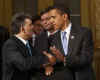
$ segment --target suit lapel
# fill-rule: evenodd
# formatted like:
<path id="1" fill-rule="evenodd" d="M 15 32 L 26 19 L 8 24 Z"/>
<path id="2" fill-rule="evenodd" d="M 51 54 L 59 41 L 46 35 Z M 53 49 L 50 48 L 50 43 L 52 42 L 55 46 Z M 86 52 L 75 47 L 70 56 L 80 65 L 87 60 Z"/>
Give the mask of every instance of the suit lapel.
<path id="1" fill-rule="evenodd" d="M 68 47 L 68 55 L 66 56 L 70 56 L 71 55 L 73 50 L 76 46 L 75 44 L 78 40 L 77 37 L 79 34 L 78 29 L 77 31 L 77 27 L 72 25 L 70 34 L 69 38 Z M 59 30 L 54 36 L 54 41 L 53 42 L 58 49 L 60 50 L 63 55 L 64 55 L 64 51 L 61 39 L 61 35 Z"/>
<path id="2" fill-rule="evenodd" d="M 62 44 L 60 31 L 58 31 L 55 37 L 55 40 L 53 41 L 56 41 L 56 47 L 60 50 L 63 55 L 64 55 L 64 52 Z"/>
<path id="3" fill-rule="evenodd" d="M 77 40 L 76 37 L 77 39 L 77 31 L 74 25 L 73 27 L 72 25 L 70 34 L 69 38 L 68 49 L 68 55 L 71 55 L 74 47 L 77 46 L 75 44 Z"/>
<path id="4" fill-rule="evenodd" d="M 14 36 L 13 37 L 13 38 L 16 42 L 17 49 L 18 47 L 19 49 L 20 50 L 22 55 L 25 56 L 29 56 L 29 54 L 28 50 L 25 45 L 25 44 L 22 43 L 19 39 Z"/>

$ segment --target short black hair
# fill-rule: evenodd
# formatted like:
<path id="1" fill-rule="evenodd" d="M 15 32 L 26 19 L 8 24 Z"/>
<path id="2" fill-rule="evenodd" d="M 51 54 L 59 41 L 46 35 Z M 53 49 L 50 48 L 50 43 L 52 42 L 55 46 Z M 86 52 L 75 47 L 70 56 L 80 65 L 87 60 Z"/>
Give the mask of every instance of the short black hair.
<path id="1" fill-rule="evenodd" d="M 18 34 L 20 32 L 20 28 L 24 25 L 25 19 L 29 19 L 32 20 L 32 16 L 29 14 L 28 13 L 20 12 L 21 13 L 16 13 L 13 17 L 11 23 L 11 30 L 12 34 Z"/>
<path id="2" fill-rule="evenodd" d="M 32 21 L 34 25 L 34 22 L 38 21 L 36 20 L 41 20 L 40 14 L 39 16 L 38 14 L 33 16 L 32 17 Z"/>
<path id="3" fill-rule="evenodd" d="M 48 7 L 44 9 L 40 12 L 40 16 L 41 16 L 46 13 L 49 12 L 50 8 L 51 10 L 51 6 Z"/>
<path id="4" fill-rule="evenodd" d="M 53 9 L 56 9 L 60 11 L 62 15 L 63 14 L 66 13 L 68 16 L 69 21 L 70 19 L 70 14 L 71 12 L 69 8 L 66 8 L 62 5 L 52 5 L 54 6 L 49 6 L 49 7 L 42 10 L 40 14 L 40 15 L 44 15 L 43 14 L 48 12 Z"/>

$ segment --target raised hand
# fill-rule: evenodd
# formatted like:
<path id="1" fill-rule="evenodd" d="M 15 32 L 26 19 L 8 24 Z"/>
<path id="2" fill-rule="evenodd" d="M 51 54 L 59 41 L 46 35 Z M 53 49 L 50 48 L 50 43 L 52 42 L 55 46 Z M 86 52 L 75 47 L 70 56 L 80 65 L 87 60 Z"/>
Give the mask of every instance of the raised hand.
<path id="1" fill-rule="evenodd" d="M 50 64 L 53 65 L 56 63 L 56 57 L 52 55 L 51 54 L 46 52 L 47 51 L 43 51 L 43 54 L 48 57 L 49 61 Z"/>
<path id="2" fill-rule="evenodd" d="M 51 76 L 53 72 L 54 68 L 53 67 L 49 65 L 50 66 L 46 66 L 45 69 L 45 75 L 47 76 Z"/>
<path id="3" fill-rule="evenodd" d="M 55 47 L 55 46 L 51 47 L 50 48 L 50 49 L 52 52 L 56 57 L 58 59 L 63 62 L 65 61 L 65 58 L 63 54 L 56 48 Z"/>

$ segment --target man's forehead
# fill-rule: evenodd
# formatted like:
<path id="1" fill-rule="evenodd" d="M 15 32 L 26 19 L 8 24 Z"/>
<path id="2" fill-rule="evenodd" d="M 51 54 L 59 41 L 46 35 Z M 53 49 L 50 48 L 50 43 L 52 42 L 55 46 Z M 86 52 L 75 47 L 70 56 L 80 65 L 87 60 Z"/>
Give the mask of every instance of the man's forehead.
<path id="1" fill-rule="evenodd" d="M 25 23 L 32 23 L 32 20 L 30 19 L 25 19 Z"/>
<path id="2" fill-rule="evenodd" d="M 57 9 L 54 9 L 50 10 L 48 14 L 49 16 L 52 15 L 56 15 L 57 13 Z"/>
<path id="3" fill-rule="evenodd" d="M 42 15 L 41 18 L 43 18 L 48 17 L 48 13 L 46 13 Z"/>

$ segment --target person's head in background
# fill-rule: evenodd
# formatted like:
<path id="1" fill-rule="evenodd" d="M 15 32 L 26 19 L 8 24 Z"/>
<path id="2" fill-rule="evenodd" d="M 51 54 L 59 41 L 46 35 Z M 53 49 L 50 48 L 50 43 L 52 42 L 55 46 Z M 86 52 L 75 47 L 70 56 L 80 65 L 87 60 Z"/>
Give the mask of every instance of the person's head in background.
<path id="1" fill-rule="evenodd" d="M 32 37 L 33 33 L 33 27 L 34 29 L 32 21 L 32 16 L 28 15 L 30 14 L 20 13 L 18 13 L 14 15 L 12 20 L 11 25 L 12 32 L 13 34 L 22 38 L 26 40 L 30 39 Z"/>
<path id="2" fill-rule="evenodd" d="M 43 31 L 43 28 L 41 24 L 41 19 L 40 15 L 36 15 L 34 16 L 33 17 L 33 25 L 35 26 L 33 30 L 37 36 L 38 35 Z"/>
<path id="3" fill-rule="evenodd" d="M 10 36 L 8 29 L 4 26 L 0 25 L 0 42 L 7 40 Z"/>
<path id="4" fill-rule="evenodd" d="M 64 6 L 58 5 L 56 6 L 50 6 L 49 13 L 48 11 L 49 15 L 49 20 L 54 26 L 55 30 L 61 29 L 62 30 L 66 28 L 70 22 L 70 10 L 67 8 L 62 7 Z"/>
<path id="5" fill-rule="evenodd" d="M 54 29 L 54 25 L 53 27 L 52 23 L 49 22 L 49 16 L 48 11 L 49 13 L 49 8 L 46 8 L 40 12 L 41 19 L 41 23 L 43 27 L 45 30 L 50 32 L 51 33 L 55 31 Z"/>
<path id="6" fill-rule="evenodd" d="M 10 35 L 8 29 L 4 26 L 0 25 L 0 51 L 1 53 L 1 49 L 6 40 L 10 37 Z"/>

